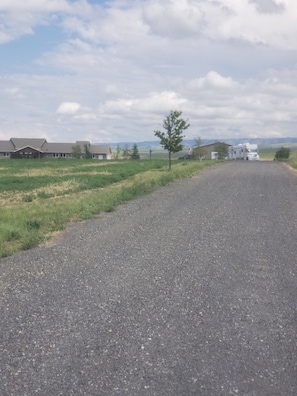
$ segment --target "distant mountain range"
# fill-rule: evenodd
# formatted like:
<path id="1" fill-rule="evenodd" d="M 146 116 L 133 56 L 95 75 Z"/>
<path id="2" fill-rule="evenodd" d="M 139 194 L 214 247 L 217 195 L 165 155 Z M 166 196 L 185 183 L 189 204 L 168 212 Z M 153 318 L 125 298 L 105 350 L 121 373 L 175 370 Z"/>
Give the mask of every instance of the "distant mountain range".
<path id="1" fill-rule="evenodd" d="M 258 146 L 263 146 L 267 147 L 271 146 L 290 145 L 297 145 L 297 138 L 288 137 L 284 138 L 253 138 L 255 139 L 247 138 L 243 138 L 223 139 L 219 141 L 234 145 L 247 142 L 253 144 L 258 144 Z M 114 150 L 119 146 L 122 150 L 126 147 L 130 148 L 136 143 L 139 151 L 147 151 L 151 150 L 155 151 L 163 149 L 159 141 L 145 141 L 141 142 L 127 142 L 111 143 L 107 144 Z M 185 139 L 182 143 L 185 149 L 195 146 L 195 139 Z M 203 139 L 203 143 L 204 145 L 212 143 L 218 140 L 210 139 Z M 102 143 L 94 143 L 97 144 L 104 144 Z"/>

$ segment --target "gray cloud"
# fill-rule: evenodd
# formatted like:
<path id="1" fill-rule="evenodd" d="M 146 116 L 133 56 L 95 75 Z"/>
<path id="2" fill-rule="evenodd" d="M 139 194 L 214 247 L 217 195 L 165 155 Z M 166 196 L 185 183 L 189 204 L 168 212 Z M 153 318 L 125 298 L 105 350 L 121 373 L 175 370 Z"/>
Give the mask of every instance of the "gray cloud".
<path id="1" fill-rule="evenodd" d="M 247 137 L 296 136 L 295 125 L 297 73 L 296 64 L 297 4 L 280 0 L 272 2 L 243 0 L 239 1 L 183 0 L 110 1 L 106 7 L 82 1 L 33 0 L 20 6 L 18 0 L 6 1 L 5 9 L 0 5 L 0 41 L 15 40 L 14 51 L 21 37 L 28 35 L 28 54 L 33 46 L 36 26 L 45 25 L 61 38 L 55 46 L 42 48 L 40 57 L 27 60 L 22 71 L 17 74 L 10 71 L 0 72 L 0 139 L 7 139 L 13 136 L 46 137 L 49 141 L 70 140 L 84 140 L 112 142 L 154 140 L 153 130 L 159 128 L 165 115 L 172 109 L 182 110 L 191 125 L 186 136 L 218 139 L 239 136 Z"/>
<path id="2" fill-rule="evenodd" d="M 283 3 L 278 3 L 273 0 L 250 0 L 250 2 L 256 4 L 257 7 L 260 12 L 265 13 L 280 13 L 284 12 L 285 8 L 285 4 Z"/>

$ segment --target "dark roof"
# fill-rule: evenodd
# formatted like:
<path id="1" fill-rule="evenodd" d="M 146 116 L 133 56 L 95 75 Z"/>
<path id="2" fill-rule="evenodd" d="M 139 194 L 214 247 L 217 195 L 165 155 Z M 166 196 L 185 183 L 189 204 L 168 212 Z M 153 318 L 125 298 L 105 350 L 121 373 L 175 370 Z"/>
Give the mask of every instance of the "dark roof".
<path id="1" fill-rule="evenodd" d="M 11 141 L 0 141 L 0 151 L 3 152 L 11 152 L 15 150 L 15 148 Z"/>
<path id="2" fill-rule="evenodd" d="M 107 155 L 112 153 L 110 146 L 106 145 L 91 145 L 89 148 L 90 152 L 93 154 L 105 154 Z"/>
<path id="3" fill-rule="evenodd" d="M 101 145 L 91 145 L 90 142 L 84 141 L 78 141 L 74 143 L 46 143 L 44 146 L 43 151 L 46 153 L 72 153 L 74 145 L 75 146 L 80 146 L 82 152 L 86 151 L 85 150 L 85 145 L 87 145 L 89 150 L 93 154 L 110 154 L 111 150 L 109 146 Z"/>
<path id="4" fill-rule="evenodd" d="M 202 148 L 211 146 L 215 146 L 217 144 L 223 144 L 227 146 L 231 146 L 233 145 L 223 142 L 218 141 L 208 144 L 199 146 L 201 147 L 199 148 Z M 196 145 L 194 148 L 197 147 Z"/>
<path id="5" fill-rule="evenodd" d="M 11 138 L 10 140 L 14 146 L 14 149 L 17 150 L 29 146 L 38 150 L 42 150 L 42 147 L 46 141 L 45 139 L 25 138 Z"/>
<path id="6" fill-rule="evenodd" d="M 82 152 L 84 152 L 86 144 L 92 154 L 102 155 L 103 154 L 109 155 L 112 152 L 110 146 L 106 145 L 91 145 L 89 141 L 77 141 L 74 143 L 48 143 L 45 139 L 23 138 L 12 138 L 8 141 L 0 141 L 0 152 L 13 152 L 18 151 L 22 149 L 28 148 L 34 149 L 40 151 L 44 153 L 51 153 L 63 154 L 72 153 L 73 147 L 79 145 L 81 148 Z"/>
<path id="7" fill-rule="evenodd" d="M 46 143 L 43 148 L 44 153 L 72 153 L 73 146 L 75 146 L 75 143 Z"/>

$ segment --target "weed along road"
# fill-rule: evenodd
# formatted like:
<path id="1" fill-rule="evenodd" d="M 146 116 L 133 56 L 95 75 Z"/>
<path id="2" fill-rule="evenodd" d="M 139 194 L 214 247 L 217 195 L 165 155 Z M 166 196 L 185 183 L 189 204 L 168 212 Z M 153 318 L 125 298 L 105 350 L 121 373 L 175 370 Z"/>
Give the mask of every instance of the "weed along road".
<path id="1" fill-rule="evenodd" d="M 297 392 L 297 175 L 283 164 L 276 162 L 235 161 L 210 167 L 193 177 L 173 183 L 151 194 L 123 205 L 114 212 L 100 215 L 97 219 L 73 225 L 50 244 L 0 260 L 1 334 L 0 394 L 4 396 L 43 395 L 107 395 L 152 396 L 219 395 L 294 396 Z"/>

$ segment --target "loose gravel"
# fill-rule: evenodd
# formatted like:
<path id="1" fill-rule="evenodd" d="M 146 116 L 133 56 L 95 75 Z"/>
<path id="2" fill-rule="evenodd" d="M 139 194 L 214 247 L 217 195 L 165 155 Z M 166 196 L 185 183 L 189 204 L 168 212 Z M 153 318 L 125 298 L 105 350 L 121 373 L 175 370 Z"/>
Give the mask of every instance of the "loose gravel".
<path id="1" fill-rule="evenodd" d="M 97 219 L 72 225 L 54 243 L 21 253 L 0 261 L 1 340 L 0 391 L 1 396 L 48 395 L 136 395 L 176 396 L 195 395 L 246 395 L 265 396 L 297 394 L 297 259 L 297 177 L 281 163 L 233 161 L 206 169 L 192 178 L 181 180 L 122 206 L 112 213 L 100 215 Z"/>

